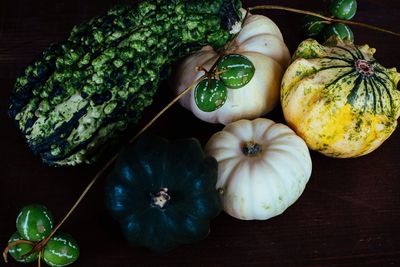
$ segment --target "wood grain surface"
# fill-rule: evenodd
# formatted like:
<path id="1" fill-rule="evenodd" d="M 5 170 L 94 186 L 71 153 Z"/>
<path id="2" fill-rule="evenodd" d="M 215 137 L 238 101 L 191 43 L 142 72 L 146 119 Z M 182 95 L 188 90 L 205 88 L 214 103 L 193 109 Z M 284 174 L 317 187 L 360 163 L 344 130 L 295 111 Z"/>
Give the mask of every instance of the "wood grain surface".
<path id="1" fill-rule="evenodd" d="M 212 222 L 210 235 L 206 240 L 192 245 L 184 246 L 166 254 L 157 254 L 142 248 L 131 247 L 123 238 L 115 221 L 111 219 L 103 205 L 103 177 L 89 193 L 77 210 L 63 226 L 61 230 L 75 236 L 81 248 L 81 256 L 73 266 L 302 266 L 367 266 L 376 267 L 400 265 L 400 130 L 397 130 L 379 149 L 369 155 L 354 159 L 334 159 L 312 152 L 313 173 L 304 193 L 297 202 L 282 215 L 266 221 L 240 221 L 222 213 Z M 0 247 L 4 248 L 9 237 L 14 233 L 16 216 L 23 206 L 32 203 L 42 203 L 52 210 L 55 220 L 60 220 L 105 160 L 92 165 L 69 168 L 53 168 L 45 166 L 32 154 L 12 120 L 6 115 L 10 96 L 16 78 L 26 65 L 49 44 L 65 39 L 73 26 L 104 12 L 116 3 L 127 3 L 133 1 L 63 0 L 0 0 L 0 7 L 0 231 Z M 168 138 L 197 137 L 204 144 L 212 134 L 221 129 L 222 125 L 211 125 L 200 121 L 177 104 L 164 115 L 149 131 Z M 385 0 L 361 0 L 355 20 L 360 21 L 400 31 L 400 2 Z M 377 48 L 376 58 L 386 67 L 400 67 L 400 39 L 389 35 L 361 28 L 353 27 L 357 44 L 366 43 Z M 271 17 L 280 27 L 291 53 L 302 39 L 299 29 L 302 16 L 278 11 L 261 12 Z M 244 6 L 253 6 L 257 4 L 277 4 L 306 9 L 318 10 L 324 8 L 325 1 L 293 0 L 269 1 L 244 1 Z M 141 124 L 145 124 L 172 97 L 168 87 L 163 83 L 154 103 L 146 112 Z M 279 106 L 267 117 L 283 123 L 281 111 Z M 7 266 L 24 266 L 11 261 Z"/>

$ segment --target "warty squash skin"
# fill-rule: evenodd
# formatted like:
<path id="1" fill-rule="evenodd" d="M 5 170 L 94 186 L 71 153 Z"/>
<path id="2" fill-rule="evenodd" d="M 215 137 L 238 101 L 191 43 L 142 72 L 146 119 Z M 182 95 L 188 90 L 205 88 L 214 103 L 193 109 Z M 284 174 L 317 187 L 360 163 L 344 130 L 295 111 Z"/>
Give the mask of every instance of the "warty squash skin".
<path id="1" fill-rule="evenodd" d="M 395 130 L 400 112 L 400 93 L 397 87 L 400 75 L 395 68 L 387 69 L 379 64 L 373 57 L 375 50 L 367 45 L 358 46 L 335 39 L 330 39 L 326 45 L 322 45 L 311 38 L 302 42 L 293 56 L 293 62 L 288 68 L 283 78 L 281 88 L 281 100 L 284 116 L 288 124 L 298 135 L 302 137 L 310 148 L 332 157 L 344 158 L 361 156 L 371 152 L 381 145 Z"/>
<path id="2" fill-rule="evenodd" d="M 113 7 L 106 14 L 74 27 L 68 39 L 46 49 L 35 61 L 28 65 L 16 82 L 15 87 L 10 99 L 9 116 L 13 118 L 33 152 L 41 157 L 44 163 L 55 166 L 74 165 L 94 162 L 107 146 L 118 141 L 128 129 L 134 127 L 141 118 L 142 113 L 152 102 L 161 80 L 167 77 L 170 65 L 178 59 L 188 55 L 206 45 L 221 47 L 234 36 L 232 30 L 236 23 L 240 23 L 240 0 L 189 1 L 183 0 L 146 0 L 137 5 L 133 4 Z"/>
<path id="3" fill-rule="evenodd" d="M 204 68 L 209 71 L 221 54 L 238 54 L 247 57 L 253 64 L 255 68 L 255 73 L 250 82 L 246 85 L 238 89 L 228 90 L 228 96 L 224 105 L 220 108 L 211 112 L 205 112 L 197 107 L 193 90 L 185 95 L 180 100 L 180 104 L 184 107 L 189 110 L 198 118 L 206 122 L 226 124 L 239 119 L 253 119 L 261 116 L 272 110 L 279 103 L 279 98 L 280 82 L 284 72 L 290 61 L 290 55 L 288 49 L 285 44 L 281 33 L 276 24 L 270 19 L 261 15 L 257 15 L 247 14 L 241 30 L 233 41 L 229 42 L 222 51 L 215 50 L 210 46 L 203 47 L 200 51 L 196 52 L 182 60 L 175 70 L 173 75 L 170 80 L 170 84 L 176 95 L 183 91 L 204 74 L 204 71 L 197 71 L 196 68 Z M 246 11 L 242 9 L 243 17 L 245 16 Z"/>

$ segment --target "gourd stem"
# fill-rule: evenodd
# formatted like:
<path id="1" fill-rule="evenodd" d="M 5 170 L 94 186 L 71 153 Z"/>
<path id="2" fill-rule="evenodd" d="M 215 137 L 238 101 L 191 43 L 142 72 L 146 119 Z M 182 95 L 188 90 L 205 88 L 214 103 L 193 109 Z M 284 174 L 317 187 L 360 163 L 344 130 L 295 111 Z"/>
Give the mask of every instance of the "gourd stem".
<path id="1" fill-rule="evenodd" d="M 10 243 L 8 245 L 3 251 L 3 258 L 5 263 L 8 263 L 8 260 L 7 255 L 10 249 L 20 244 L 25 244 L 34 245 L 34 242 L 27 240 L 21 239 L 23 240 L 17 240 Z"/>
<path id="2" fill-rule="evenodd" d="M 159 208 L 162 209 L 166 206 L 171 198 L 168 193 L 168 188 L 161 188 L 159 192 L 156 194 L 151 196 L 151 205 Z"/>
<path id="3" fill-rule="evenodd" d="M 34 245 L 31 251 L 24 255 L 25 257 L 28 256 L 36 251 L 40 252 L 44 247 L 50 239 L 70 216 L 75 210 L 89 191 L 106 170 L 113 164 L 118 157 L 119 153 L 117 153 L 101 168 L 86 187 L 74 204 L 63 218 L 46 238 Z M 182 97 L 191 90 L 193 89 L 194 85 L 200 81 L 205 78 L 204 74 L 203 76 L 194 81 L 190 86 L 183 91 L 177 96 L 169 103 L 148 123 L 132 138 L 129 140 L 129 144 L 133 142 L 144 132 L 163 114 L 174 104 Z M 25 241 L 16 244 L 23 243 L 34 244 L 33 242 L 25 240 L 19 240 L 12 243 L 4 250 L 3 255 L 6 263 L 8 250 L 13 246 L 10 245 L 19 241 Z"/>
<path id="4" fill-rule="evenodd" d="M 41 259 L 42 251 L 40 251 L 38 255 L 38 267 L 41 267 Z"/>
<path id="5" fill-rule="evenodd" d="M 250 157 L 254 157 L 258 155 L 258 154 L 262 152 L 262 146 L 252 141 L 245 143 L 242 148 L 242 151 L 244 155 Z"/>
<path id="6" fill-rule="evenodd" d="M 257 6 L 248 8 L 250 11 L 255 10 L 282 10 L 290 12 L 302 14 L 317 17 L 329 22 L 330 23 L 341 23 L 345 24 L 358 26 L 378 31 L 400 37 L 400 33 L 389 30 L 362 22 L 351 21 L 332 18 L 331 17 L 327 17 L 317 13 L 305 10 L 276 5 L 259 5 L 261 6 Z"/>

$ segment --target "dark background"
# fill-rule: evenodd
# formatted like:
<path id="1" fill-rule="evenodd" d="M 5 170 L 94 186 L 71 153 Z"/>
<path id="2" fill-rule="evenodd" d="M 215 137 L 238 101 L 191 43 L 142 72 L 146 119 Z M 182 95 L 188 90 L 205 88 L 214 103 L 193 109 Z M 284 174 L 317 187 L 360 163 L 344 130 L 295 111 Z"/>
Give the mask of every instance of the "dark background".
<path id="1" fill-rule="evenodd" d="M 130 247 L 119 232 L 118 226 L 108 215 L 103 206 L 103 177 L 89 193 L 77 210 L 62 227 L 62 231 L 72 234 L 77 240 L 81 248 L 81 256 L 74 266 L 330 266 L 400 266 L 400 144 L 400 132 L 398 129 L 379 149 L 369 155 L 354 159 L 332 159 L 312 152 L 313 174 L 302 197 L 282 215 L 266 221 L 239 221 L 223 213 L 213 221 L 210 236 L 202 242 L 182 247 L 166 254 L 155 254 L 145 249 Z M 4 248 L 8 239 L 15 230 L 15 220 L 20 208 L 31 203 L 42 203 L 51 210 L 56 221 L 60 220 L 103 163 L 69 168 L 53 168 L 44 166 L 38 158 L 34 157 L 16 127 L 6 114 L 9 96 L 18 73 L 39 53 L 51 43 L 66 38 L 72 26 L 104 12 L 114 4 L 128 1 L 71 0 L 67 1 L 39 0 L 0 0 L 0 126 L 0 247 Z M 149 131 L 169 138 L 196 137 L 204 144 L 212 134 L 221 129 L 222 125 L 211 125 L 197 120 L 191 113 L 176 105 L 163 116 Z M 400 31 L 400 1 L 385 1 L 361 0 L 355 20 L 361 21 Z M 361 28 L 353 27 L 356 43 L 367 43 L 378 49 L 376 57 L 385 67 L 400 67 L 400 38 Z M 262 12 L 271 17 L 280 27 L 291 53 L 303 38 L 298 30 L 302 16 L 278 11 Z M 323 9 L 325 1 L 293 0 L 271 1 L 244 1 L 246 6 L 272 3 L 307 9 Z M 141 125 L 148 121 L 172 97 L 167 87 L 163 85 L 153 105 L 147 110 Z M 279 107 L 266 117 L 283 122 Z M 17 265 L 11 260 L 8 266 Z"/>

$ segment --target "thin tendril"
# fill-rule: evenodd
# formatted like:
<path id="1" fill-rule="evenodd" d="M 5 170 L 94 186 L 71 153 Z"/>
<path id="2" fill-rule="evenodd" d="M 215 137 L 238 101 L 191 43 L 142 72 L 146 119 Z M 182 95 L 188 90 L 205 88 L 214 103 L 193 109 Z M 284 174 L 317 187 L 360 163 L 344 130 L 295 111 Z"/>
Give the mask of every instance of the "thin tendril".
<path id="1" fill-rule="evenodd" d="M 392 31 L 379 27 L 365 23 L 345 20 L 337 19 L 329 17 L 324 16 L 320 14 L 314 12 L 293 8 L 276 5 L 259 5 L 261 6 L 250 7 L 249 9 L 250 11 L 255 10 L 282 10 L 301 14 L 308 15 L 320 18 L 331 23 L 341 23 L 345 24 L 358 26 L 382 32 L 393 35 L 399 37 L 400 37 L 400 33 Z"/>
<path id="2" fill-rule="evenodd" d="M 20 244 L 27 244 L 32 245 L 36 244 L 34 242 L 22 239 L 23 240 L 17 240 L 10 243 L 8 245 L 3 251 L 3 258 L 5 263 L 8 263 L 8 259 L 7 255 L 10 249 Z"/>
<path id="3" fill-rule="evenodd" d="M 38 258 L 38 267 L 41 267 L 41 259 L 42 251 L 39 251 Z"/>
<path id="4" fill-rule="evenodd" d="M 128 142 L 131 143 L 133 142 L 145 131 L 166 111 L 182 97 L 191 90 L 193 89 L 194 85 L 195 85 L 199 82 L 204 79 L 204 75 L 196 80 L 188 87 L 177 96 L 166 106 L 147 124 Z"/>

